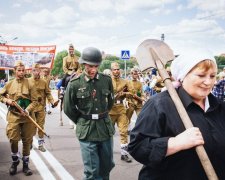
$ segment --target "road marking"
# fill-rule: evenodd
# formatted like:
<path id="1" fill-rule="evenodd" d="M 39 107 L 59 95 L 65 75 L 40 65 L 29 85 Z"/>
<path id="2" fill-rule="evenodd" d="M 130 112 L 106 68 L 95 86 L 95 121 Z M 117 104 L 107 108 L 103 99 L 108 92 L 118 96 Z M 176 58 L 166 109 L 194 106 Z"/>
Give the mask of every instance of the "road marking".
<path id="1" fill-rule="evenodd" d="M 70 180 L 74 180 L 74 179 L 65 169 L 57 159 L 46 149 L 46 152 L 41 153 L 41 154 L 45 159 L 52 167 L 55 170 L 56 174 L 61 178 L 59 179 Z M 34 138 L 33 145 L 34 143 L 34 146 L 38 147 L 38 142 L 37 138 Z"/>
<path id="2" fill-rule="evenodd" d="M 48 180 L 50 179 L 54 180 L 56 179 L 53 175 L 49 170 L 45 163 L 43 161 L 38 155 L 35 151 L 31 151 L 30 157 L 33 163 L 40 174 L 44 180 Z M 0 115 L 6 124 L 7 124 L 6 117 L 7 111 L 3 108 L 0 105 Z"/>
<path id="3" fill-rule="evenodd" d="M 74 180 L 74 179 L 57 160 L 47 149 L 46 152 L 40 154 L 45 158 L 45 159 L 52 167 L 60 178 L 61 179 L 70 180 Z M 49 170 L 48 168 L 39 156 L 35 151 L 31 151 L 31 157 L 32 161 L 36 167 L 42 177 L 47 180 L 52 179 L 52 180 L 56 179 Z M 7 111 L 3 108 L 0 105 L 0 115 L 5 121 L 6 123 L 6 117 Z M 38 142 L 37 138 L 34 137 L 33 139 L 34 139 L 33 143 L 35 147 L 38 147 Z"/>

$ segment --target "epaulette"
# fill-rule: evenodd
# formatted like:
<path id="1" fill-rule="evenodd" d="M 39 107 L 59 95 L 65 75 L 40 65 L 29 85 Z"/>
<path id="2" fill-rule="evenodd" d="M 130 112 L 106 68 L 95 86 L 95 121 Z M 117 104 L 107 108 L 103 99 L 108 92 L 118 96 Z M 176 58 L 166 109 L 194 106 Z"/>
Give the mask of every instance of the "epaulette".
<path id="1" fill-rule="evenodd" d="M 73 77 L 70 81 L 71 82 L 76 80 L 80 78 L 81 74 L 78 75 Z"/>

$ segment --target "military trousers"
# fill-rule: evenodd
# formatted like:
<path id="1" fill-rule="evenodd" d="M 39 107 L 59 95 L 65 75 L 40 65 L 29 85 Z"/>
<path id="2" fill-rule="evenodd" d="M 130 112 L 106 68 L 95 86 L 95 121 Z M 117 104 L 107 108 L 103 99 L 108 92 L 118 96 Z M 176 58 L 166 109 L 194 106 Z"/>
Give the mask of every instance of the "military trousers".
<path id="1" fill-rule="evenodd" d="M 84 165 L 84 180 L 109 180 L 110 172 L 115 165 L 113 158 L 113 137 L 112 137 L 107 140 L 103 141 L 91 141 L 79 140 L 81 149 L 82 157 Z"/>
<path id="2" fill-rule="evenodd" d="M 11 152 L 13 153 L 17 153 L 18 151 L 18 142 L 22 139 L 23 150 L 22 151 L 23 156 L 29 156 L 30 154 L 30 149 L 33 138 L 34 133 L 35 131 L 35 127 L 33 123 L 25 117 L 13 113 L 9 111 L 7 115 L 7 119 L 8 123 L 6 129 L 6 133 L 8 138 L 10 142 L 11 148 Z"/>
<path id="3" fill-rule="evenodd" d="M 117 124 L 119 130 L 120 136 L 120 143 L 123 144 L 127 144 L 128 142 L 128 130 L 129 122 L 127 117 L 125 113 L 120 113 L 122 114 L 118 114 L 114 115 L 115 114 L 110 114 L 111 119 L 115 127 L 115 124 Z"/>
<path id="4" fill-rule="evenodd" d="M 141 111 L 142 107 L 139 107 L 133 104 L 129 103 L 128 106 L 130 107 L 126 110 L 126 114 L 129 121 L 129 125 L 130 124 L 132 115 L 133 115 L 134 111 L 136 112 L 137 116 L 138 116 Z"/>
<path id="5" fill-rule="evenodd" d="M 36 112 L 34 112 L 34 116 L 37 123 L 43 130 L 44 128 L 46 114 L 44 110 L 43 108 L 43 110 Z M 44 133 L 40 130 L 38 128 L 38 137 L 40 138 L 44 138 Z"/>

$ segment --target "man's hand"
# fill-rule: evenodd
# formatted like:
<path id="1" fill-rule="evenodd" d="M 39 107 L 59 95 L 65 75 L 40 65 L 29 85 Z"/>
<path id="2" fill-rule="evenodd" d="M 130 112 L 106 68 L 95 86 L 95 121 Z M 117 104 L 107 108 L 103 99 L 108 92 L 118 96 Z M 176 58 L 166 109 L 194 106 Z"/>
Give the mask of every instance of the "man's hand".
<path id="1" fill-rule="evenodd" d="M 26 109 L 20 113 L 22 114 L 20 115 L 25 116 L 29 116 L 29 111 Z"/>
<path id="2" fill-rule="evenodd" d="M 54 108 L 58 105 L 59 101 L 60 100 L 58 100 L 54 102 L 51 107 Z"/>

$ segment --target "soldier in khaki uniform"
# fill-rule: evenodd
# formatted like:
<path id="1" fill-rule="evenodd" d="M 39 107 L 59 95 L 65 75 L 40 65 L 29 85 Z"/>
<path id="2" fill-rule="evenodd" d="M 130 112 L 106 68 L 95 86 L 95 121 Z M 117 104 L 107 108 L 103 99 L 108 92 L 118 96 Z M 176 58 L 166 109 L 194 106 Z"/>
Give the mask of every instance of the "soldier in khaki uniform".
<path id="1" fill-rule="evenodd" d="M 52 105 L 52 107 L 55 107 L 57 104 L 57 102 L 54 102 L 54 100 L 51 94 L 51 91 L 47 83 L 44 79 L 40 78 L 40 72 L 41 72 L 39 64 L 34 64 L 32 68 L 32 77 L 28 79 L 31 85 L 36 87 L 38 96 L 37 94 L 38 105 L 35 109 L 34 112 L 34 116 L 37 123 L 42 129 L 44 129 L 45 119 L 45 112 L 46 98 Z M 44 133 L 38 129 L 38 149 L 43 152 L 47 151 L 46 150 L 43 145 L 44 143 Z"/>
<path id="2" fill-rule="evenodd" d="M 75 50 L 73 45 L 71 43 L 69 46 L 69 51 L 68 49 L 69 53 L 68 56 L 64 57 L 63 60 L 63 66 L 64 76 L 62 80 L 61 92 L 60 93 L 60 98 L 62 98 L 64 94 L 64 90 L 66 86 L 66 79 L 67 77 L 72 75 L 75 72 L 81 73 L 82 72 L 81 67 L 78 61 L 78 57 L 74 54 L 74 50 Z"/>
<path id="3" fill-rule="evenodd" d="M 129 122 L 130 124 L 131 118 L 132 117 L 134 110 L 138 116 L 142 108 L 142 103 L 144 100 L 144 96 L 142 87 L 142 83 L 139 81 L 138 80 L 138 69 L 132 68 L 131 71 L 132 80 L 129 81 L 128 86 L 128 90 L 132 95 L 132 97 L 127 98 L 128 104 L 128 108 L 126 112 Z"/>
<path id="4" fill-rule="evenodd" d="M 22 152 L 23 158 L 22 157 L 23 163 L 23 171 L 26 176 L 32 175 L 32 171 L 28 167 L 30 151 L 32 140 L 35 130 L 35 126 L 26 116 L 26 114 L 31 114 L 37 105 L 37 93 L 36 88 L 29 83 L 28 79 L 24 78 L 25 71 L 25 67 L 22 61 L 16 61 L 14 68 L 16 78 L 7 83 L 0 91 L 0 101 L 10 106 L 7 114 L 7 118 L 8 124 L 6 130 L 7 135 L 10 142 L 12 159 L 13 161 L 9 171 L 10 175 L 15 175 L 17 172 L 17 167 L 19 163 L 19 159 L 18 142 L 22 139 L 23 148 Z M 15 107 L 13 101 L 15 101 L 24 109 L 24 113 L 20 113 Z"/>
<path id="5" fill-rule="evenodd" d="M 50 69 L 48 68 L 44 68 L 43 70 L 43 74 L 42 78 L 46 81 L 48 87 L 49 87 L 51 79 L 50 73 Z M 46 103 L 46 112 L 49 114 L 51 114 L 51 109 L 50 111 L 51 105 L 51 104 L 48 100 L 47 98 Z"/>
<path id="6" fill-rule="evenodd" d="M 117 123 L 117 125 L 119 129 L 120 136 L 121 150 L 121 160 L 125 161 L 126 162 L 131 162 L 133 161 L 129 158 L 127 150 L 128 140 L 128 127 L 129 123 L 128 119 L 126 115 L 126 110 L 123 104 L 123 101 L 126 97 L 130 97 L 131 95 L 132 94 L 128 92 L 124 92 L 127 90 L 128 86 L 128 85 L 127 81 L 120 78 L 120 68 L 118 63 L 113 63 L 111 64 L 112 78 L 113 86 L 115 97 L 115 102 L 110 112 L 109 113 L 113 123 Z"/>

